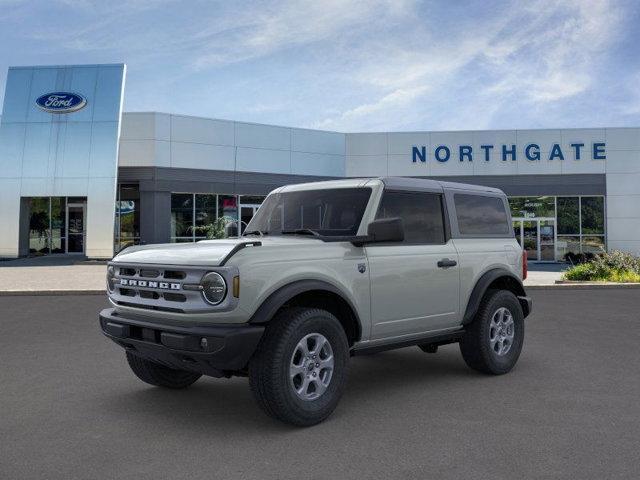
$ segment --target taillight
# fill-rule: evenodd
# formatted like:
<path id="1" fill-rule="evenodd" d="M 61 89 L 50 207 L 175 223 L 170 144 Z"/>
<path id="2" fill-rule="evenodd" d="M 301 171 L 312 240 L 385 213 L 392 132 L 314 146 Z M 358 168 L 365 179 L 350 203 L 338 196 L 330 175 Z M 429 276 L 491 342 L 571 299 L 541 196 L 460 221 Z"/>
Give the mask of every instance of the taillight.
<path id="1" fill-rule="evenodd" d="M 528 273 L 528 264 L 527 253 L 524 249 L 522 252 L 522 280 L 526 280 Z"/>

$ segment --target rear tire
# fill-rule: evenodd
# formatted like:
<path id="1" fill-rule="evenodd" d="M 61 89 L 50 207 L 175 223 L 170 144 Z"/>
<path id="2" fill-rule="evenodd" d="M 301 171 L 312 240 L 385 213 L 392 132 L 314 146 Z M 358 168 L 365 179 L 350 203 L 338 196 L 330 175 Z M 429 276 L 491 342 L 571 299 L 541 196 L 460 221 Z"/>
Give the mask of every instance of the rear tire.
<path id="1" fill-rule="evenodd" d="M 460 342 L 460 350 L 465 361 L 470 368 L 484 373 L 498 375 L 507 373 L 514 367 L 521 353 L 524 337 L 524 317 L 522 308 L 517 298 L 512 292 L 505 290 L 490 290 L 484 296 L 474 320 L 467 326 L 465 334 Z"/>
<path id="2" fill-rule="evenodd" d="M 281 312 L 270 322 L 256 351 L 249 364 L 249 379 L 252 392 L 257 402 L 267 415 L 283 422 L 298 426 L 311 426 L 324 420 L 334 411 L 346 385 L 349 354 L 347 337 L 342 326 L 335 316 L 324 310 L 313 308 L 289 308 Z"/>
<path id="3" fill-rule="evenodd" d="M 172 369 L 148 360 L 142 358 L 128 351 L 126 353 L 127 361 L 131 369 L 140 380 L 151 385 L 175 389 L 182 389 L 188 387 L 200 378 L 202 374 L 186 371 Z"/>

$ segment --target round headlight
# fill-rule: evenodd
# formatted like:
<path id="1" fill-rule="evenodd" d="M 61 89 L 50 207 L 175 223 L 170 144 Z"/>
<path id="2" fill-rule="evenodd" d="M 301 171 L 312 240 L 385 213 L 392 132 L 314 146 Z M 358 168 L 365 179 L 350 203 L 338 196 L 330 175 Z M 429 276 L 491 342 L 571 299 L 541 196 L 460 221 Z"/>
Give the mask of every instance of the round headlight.
<path id="1" fill-rule="evenodd" d="M 217 305 L 223 301 L 227 292 L 227 286 L 223 277 L 219 274 L 215 272 L 208 272 L 202 279 L 201 284 L 203 288 L 202 293 L 205 300 L 212 305 Z"/>
<path id="2" fill-rule="evenodd" d="M 107 288 L 109 292 L 113 292 L 115 287 L 115 279 L 114 281 L 115 273 L 115 267 L 111 266 L 109 266 L 107 270 Z"/>

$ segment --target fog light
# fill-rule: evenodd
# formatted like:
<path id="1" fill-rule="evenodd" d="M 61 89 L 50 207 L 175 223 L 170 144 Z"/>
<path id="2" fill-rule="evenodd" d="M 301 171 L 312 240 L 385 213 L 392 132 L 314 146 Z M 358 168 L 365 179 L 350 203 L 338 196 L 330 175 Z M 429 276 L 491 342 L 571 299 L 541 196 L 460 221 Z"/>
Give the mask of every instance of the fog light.
<path id="1" fill-rule="evenodd" d="M 202 337 L 200 343 L 201 349 L 206 350 L 208 346 L 208 342 L 207 338 Z"/>
<path id="2" fill-rule="evenodd" d="M 215 272 L 208 272 L 202 279 L 201 284 L 203 288 L 202 290 L 202 294 L 206 302 L 212 305 L 217 305 L 223 301 L 226 295 L 227 287 L 225 280 L 221 275 Z"/>

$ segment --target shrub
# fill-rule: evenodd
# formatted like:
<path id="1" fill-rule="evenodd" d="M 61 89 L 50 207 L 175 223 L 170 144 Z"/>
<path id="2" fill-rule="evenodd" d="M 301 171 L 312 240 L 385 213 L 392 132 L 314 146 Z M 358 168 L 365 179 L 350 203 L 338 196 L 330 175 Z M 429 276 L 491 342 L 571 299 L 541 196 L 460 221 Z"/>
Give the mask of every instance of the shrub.
<path id="1" fill-rule="evenodd" d="M 630 282 L 640 282 L 640 258 L 634 256 L 630 254 L 618 251 L 613 251 L 594 256 L 591 260 L 573 266 L 564 273 L 564 278 L 568 280 L 591 281 Z"/>

